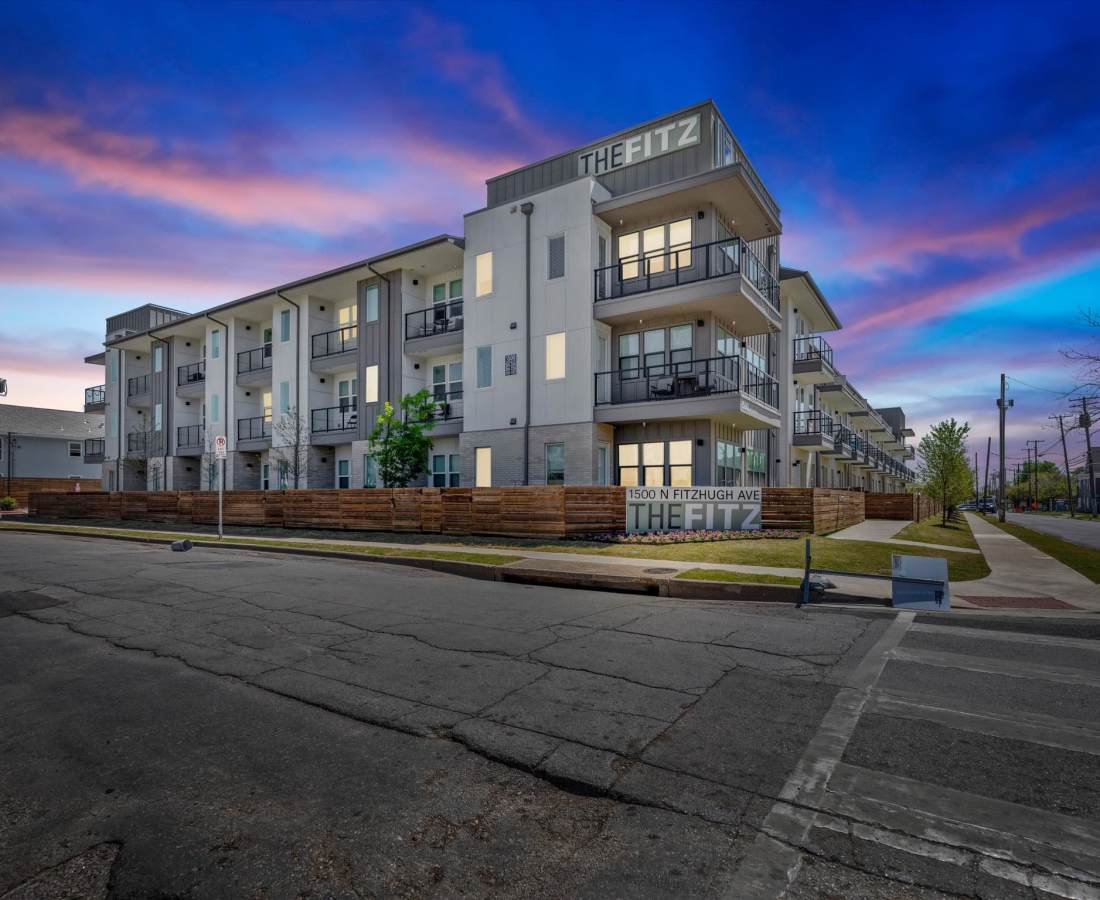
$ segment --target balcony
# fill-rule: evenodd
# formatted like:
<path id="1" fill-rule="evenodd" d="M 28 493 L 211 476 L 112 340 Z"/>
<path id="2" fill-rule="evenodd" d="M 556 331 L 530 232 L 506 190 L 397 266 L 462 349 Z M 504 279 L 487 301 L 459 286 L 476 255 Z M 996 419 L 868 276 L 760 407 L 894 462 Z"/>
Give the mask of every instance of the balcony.
<path id="1" fill-rule="evenodd" d="M 344 368 L 357 368 L 358 326 L 352 325 L 312 335 L 311 340 L 311 371 L 332 371 Z"/>
<path id="2" fill-rule="evenodd" d="M 631 369 L 595 373 L 596 420 L 603 422 L 624 422 L 637 420 L 715 418 L 746 429 L 779 427 L 777 381 L 739 356 L 723 356 Z"/>
<path id="3" fill-rule="evenodd" d="M 594 270 L 594 316 L 611 324 L 623 323 L 658 314 L 697 315 L 708 312 L 717 312 L 738 323 L 739 332 L 745 334 L 764 333 L 780 327 L 778 282 L 745 242 L 738 237 L 621 259 L 615 263 Z"/>
<path id="4" fill-rule="evenodd" d="M 177 376 L 176 395 L 184 398 L 195 399 L 203 397 L 205 392 L 206 367 L 205 360 L 194 363 L 183 365 L 177 367 Z"/>
<path id="5" fill-rule="evenodd" d="M 464 323 L 462 299 L 456 299 L 445 303 L 439 303 L 422 310 L 418 310 L 405 314 L 405 334 L 406 352 L 415 355 L 426 356 L 461 348 Z"/>
<path id="6" fill-rule="evenodd" d="M 84 392 L 84 412 L 102 411 L 106 403 L 106 385 L 97 386 L 86 388 Z"/>
<path id="7" fill-rule="evenodd" d="M 833 366 L 833 351 L 830 345 L 820 336 L 794 338 L 792 368 L 794 377 L 799 384 L 812 385 L 835 381 L 838 376 Z"/>
<path id="8" fill-rule="evenodd" d="M 83 461 L 87 464 L 93 464 L 103 462 L 105 454 L 105 441 L 102 439 L 85 439 L 83 445 Z"/>
<path id="9" fill-rule="evenodd" d="M 162 451 L 162 441 L 160 432 L 135 431 L 128 433 L 126 442 L 127 454 L 137 458 L 147 458 L 160 455 Z"/>
<path id="10" fill-rule="evenodd" d="M 435 394 L 434 399 L 436 403 L 431 434 L 435 436 L 441 436 L 456 435 L 461 433 L 463 416 L 463 391 L 461 389 L 449 392 L 441 391 Z"/>
<path id="11" fill-rule="evenodd" d="M 318 443 L 317 437 L 322 436 L 322 442 L 333 442 L 324 440 L 324 436 L 342 435 L 342 441 L 353 439 L 358 433 L 358 415 L 357 404 L 354 400 L 344 405 L 311 410 L 311 435 L 315 438 L 312 443 Z"/>
<path id="12" fill-rule="evenodd" d="M 205 443 L 204 427 L 200 425 L 177 426 L 177 438 L 176 445 L 177 451 L 192 451 L 196 450 L 200 451 L 204 449 Z"/>
<path id="13" fill-rule="evenodd" d="M 237 420 L 237 443 L 270 441 L 272 432 L 272 420 L 271 415 L 264 416 L 243 418 Z"/>
<path id="14" fill-rule="evenodd" d="M 834 423 L 833 445 L 831 449 L 822 447 L 822 452 L 835 454 L 840 457 L 841 461 L 850 461 L 855 459 L 856 453 L 853 443 L 859 439 L 850 429 L 845 426 Z"/>
<path id="15" fill-rule="evenodd" d="M 832 418 L 821 410 L 806 410 L 793 412 L 793 442 L 794 446 L 810 449 L 829 450 L 833 449 L 835 428 Z"/>
<path id="16" fill-rule="evenodd" d="M 237 383 L 244 385 L 269 383 L 271 377 L 272 355 L 272 347 L 270 343 L 263 346 L 248 350 L 238 352 L 236 369 L 237 373 Z"/>
<path id="17" fill-rule="evenodd" d="M 127 404 L 135 407 L 148 406 L 150 401 L 149 399 L 150 385 L 150 376 L 147 374 L 129 378 L 127 382 Z"/>

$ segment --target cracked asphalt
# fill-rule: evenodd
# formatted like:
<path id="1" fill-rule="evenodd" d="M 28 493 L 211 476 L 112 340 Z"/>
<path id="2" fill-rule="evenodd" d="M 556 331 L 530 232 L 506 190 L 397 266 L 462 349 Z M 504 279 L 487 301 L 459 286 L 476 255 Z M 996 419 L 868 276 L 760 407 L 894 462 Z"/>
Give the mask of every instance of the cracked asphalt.
<path id="1" fill-rule="evenodd" d="M 162 547 L 68 537 L 3 534 L 0 548 L 0 897 L 597 897 L 749 896 L 738 880 L 773 836 L 799 863 L 757 895 L 799 897 L 1092 896 L 1090 841 L 1097 819 L 1100 690 L 1095 639 L 953 629 L 941 624 L 895 626 L 893 615 L 669 599 L 486 582 L 391 565 L 205 549 L 177 555 Z M 1009 863 L 974 838 L 987 822 L 959 823 L 952 804 L 970 789 L 1003 820 L 1035 809 L 1043 835 L 1024 834 Z M 813 752 L 840 706 L 859 706 L 835 758 Z M 990 724 L 1018 693 L 1024 694 L 1020 728 L 1048 726 L 1046 744 Z M 1057 664 L 1059 680 L 1011 678 L 999 670 L 1019 653 L 1033 668 Z M 811 815 L 795 839 L 770 825 L 787 804 Z M 800 771 L 834 771 L 827 791 L 800 795 Z M 960 679 L 982 712 L 944 713 Z M 852 690 L 877 654 L 883 657 L 866 689 Z M 1058 824 L 1072 817 L 1081 827 L 1060 843 Z M 945 843 L 938 837 L 948 819 L 962 830 Z M 1036 844 L 1061 849 L 1054 860 L 1035 852 Z M 958 660 L 987 659 L 973 671 Z"/>

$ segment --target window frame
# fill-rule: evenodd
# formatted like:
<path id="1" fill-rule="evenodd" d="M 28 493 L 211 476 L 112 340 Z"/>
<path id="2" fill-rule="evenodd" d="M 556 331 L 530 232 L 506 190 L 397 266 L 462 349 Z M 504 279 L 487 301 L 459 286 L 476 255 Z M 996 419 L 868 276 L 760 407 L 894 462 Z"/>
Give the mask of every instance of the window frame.
<path id="1" fill-rule="evenodd" d="M 288 343 L 291 339 L 291 311 L 283 309 L 279 313 L 279 323 L 280 343 Z"/>
<path id="2" fill-rule="evenodd" d="M 487 390 L 492 388 L 493 384 L 493 362 L 492 345 L 483 345 L 475 348 L 475 386 L 477 390 Z M 488 351 L 485 355 L 488 360 L 488 381 L 484 384 L 481 383 L 482 370 L 481 361 L 483 357 L 481 351 Z"/>
<path id="3" fill-rule="evenodd" d="M 480 298 L 492 295 L 494 291 L 494 268 L 493 251 L 489 250 L 475 256 L 475 298 Z M 483 290 L 483 281 L 487 281 L 487 288 Z M 485 267 L 488 271 L 483 273 L 483 259 Z"/>
<path id="4" fill-rule="evenodd" d="M 566 273 L 566 237 L 564 233 L 557 234 L 547 237 L 547 280 L 556 280 L 564 278 Z M 556 275 L 553 267 L 554 259 L 554 245 L 556 241 L 561 241 L 561 250 L 560 254 L 561 266 L 560 271 Z"/>
<path id="5" fill-rule="evenodd" d="M 68 456 L 71 458 L 83 458 L 83 447 L 81 441 L 68 441 Z M 2 458 L 2 448 L 0 448 L 0 458 Z M 76 451 L 74 454 L 74 447 Z"/>
<path id="6" fill-rule="evenodd" d="M 364 290 L 364 324 L 379 322 L 380 312 L 380 285 L 377 283 L 367 284 Z"/>
<path id="7" fill-rule="evenodd" d="M 566 445 L 564 441 L 559 441 L 544 444 L 544 483 L 548 486 L 566 485 Z M 554 480 L 551 480 L 551 448 L 555 448 L 555 454 L 558 452 L 556 448 L 560 448 L 560 480 L 556 471 Z"/>
<path id="8" fill-rule="evenodd" d="M 220 359 L 221 353 L 221 329 L 213 329 L 211 332 L 211 350 L 210 359 Z"/>

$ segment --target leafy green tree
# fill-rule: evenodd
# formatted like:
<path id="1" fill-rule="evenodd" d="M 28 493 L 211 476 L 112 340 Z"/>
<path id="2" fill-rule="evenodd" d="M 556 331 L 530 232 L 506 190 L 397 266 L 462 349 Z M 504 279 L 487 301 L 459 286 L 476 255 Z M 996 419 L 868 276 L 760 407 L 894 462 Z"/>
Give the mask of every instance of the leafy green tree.
<path id="1" fill-rule="evenodd" d="M 940 501 L 942 508 L 942 523 L 946 525 L 950 511 L 961 501 L 970 496 L 973 489 L 972 471 L 969 464 L 966 442 L 970 429 L 968 423 L 960 424 L 954 418 L 935 424 L 921 440 L 918 450 L 921 459 L 918 474 L 924 492 Z"/>
<path id="2" fill-rule="evenodd" d="M 406 487 L 416 478 L 427 471 L 428 455 L 434 444 L 428 434 L 434 424 L 437 406 L 429 390 L 425 389 L 413 394 L 406 395 L 399 401 L 400 411 L 387 400 L 369 437 L 372 454 L 376 463 L 379 478 L 385 488 Z"/>

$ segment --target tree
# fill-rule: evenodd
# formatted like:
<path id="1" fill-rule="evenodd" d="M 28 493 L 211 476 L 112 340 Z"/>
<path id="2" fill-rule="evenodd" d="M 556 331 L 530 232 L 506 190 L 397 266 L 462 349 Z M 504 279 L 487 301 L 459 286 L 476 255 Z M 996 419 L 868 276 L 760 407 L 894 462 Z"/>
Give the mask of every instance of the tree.
<path id="1" fill-rule="evenodd" d="M 1091 387 L 1100 387 L 1100 349 L 1094 336 L 1092 344 L 1078 349 L 1063 350 L 1062 354 L 1070 361 L 1078 363 L 1086 380 L 1086 384 Z M 1081 314 L 1085 324 L 1100 331 L 1100 312 L 1090 309 Z"/>
<path id="2" fill-rule="evenodd" d="M 206 435 L 205 446 L 200 465 L 201 480 L 205 482 L 207 491 L 212 491 L 217 488 L 219 479 L 222 461 L 217 458 L 215 452 L 215 435 Z"/>
<path id="3" fill-rule="evenodd" d="M 972 472 L 969 464 L 966 442 L 970 429 L 967 423 L 960 424 L 954 418 L 935 424 L 919 443 L 919 453 L 922 459 L 918 472 L 923 490 L 940 501 L 942 508 L 942 524 L 946 525 L 949 513 L 957 503 L 970 495 L 973 487 Z"/>
<path id="4" fill-rule="evenodd" d="M 400 413 L 390 402 L 386 402 L 369 437 L 372 455 L 376 461 L 379 477 L 385 487 L 407 487 L 409 483 L 427 471 L 428 455 L 434 444 L 427 433 L 434 425 L 437 406 L 430 391 L 424 389 L 414 394 L 405 395 L 400 401 Z"/>
<path id="5" fill-rule="evenodd" d="M 145 489 L 149 489 L 149 482 L 153 482 L 153 490 L 159 490 L 162 486 L 162 472 L 163 438 L 162 433 L 156 430 L 150 422 L 142 419 L 142 426 L 129 431 L 126 438 L 126 450 L 123 462 L 125 469 L 141 481 Z"/>
<path id="6" fill-rule="evenodd" d="M 301 487 L 301 482 L 308 472 L 308 457 L 310 442 L 310 428 L 308 420 L 297 412 L 297 407 L 290 407 L 288 411 L 281 415 L 273 427 L 273 438 L 270 456 L 274 462 L 279 473 L 281 487 L 291 486 L 296 489 Z"/>

